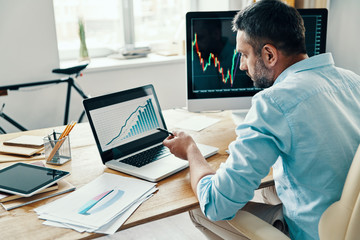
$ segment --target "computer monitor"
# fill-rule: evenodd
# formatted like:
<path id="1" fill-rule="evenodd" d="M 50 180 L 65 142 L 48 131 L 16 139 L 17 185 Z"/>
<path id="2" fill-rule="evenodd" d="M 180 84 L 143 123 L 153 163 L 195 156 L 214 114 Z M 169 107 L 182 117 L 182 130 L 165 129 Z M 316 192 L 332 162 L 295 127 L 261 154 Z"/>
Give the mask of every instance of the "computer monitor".
<path id="1" fill-rule="evenodd" d="M 252 96 L 263 89 L 254 87 L 251 79 L 247 76 L 245 72 L 239 70 L 240 58 L 240 54 L 236 52 L 236 32 L 232 32 L 232 20 L 238 11 L 223 11 L 221 12 L 188 12 L 186 15 L 186 54 L 187 76 L 187 107 L 189 111 L 233 110 L 250 108 Z M 306 31 L 306 46 L 308 55 L 311 56 L 325 52 L 326 42 L 327 16 L 327 9 L 297 9 L 303 18 Z"/>

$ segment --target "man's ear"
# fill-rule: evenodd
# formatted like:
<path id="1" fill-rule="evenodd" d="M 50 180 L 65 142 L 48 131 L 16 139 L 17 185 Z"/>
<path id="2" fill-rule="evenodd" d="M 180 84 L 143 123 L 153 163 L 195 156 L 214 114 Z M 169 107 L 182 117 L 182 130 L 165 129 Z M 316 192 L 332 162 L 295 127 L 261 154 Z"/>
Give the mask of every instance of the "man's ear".
<path id="1" fill-rule="evenodd" d="M 275 66 L 279 59 L 279 54 L 278 50 L 274 46 L 270 44 L 267 44 L 263 46 L 262 51 L 262 58 L 266 67 L 271 68 L 272 68 Z"/>

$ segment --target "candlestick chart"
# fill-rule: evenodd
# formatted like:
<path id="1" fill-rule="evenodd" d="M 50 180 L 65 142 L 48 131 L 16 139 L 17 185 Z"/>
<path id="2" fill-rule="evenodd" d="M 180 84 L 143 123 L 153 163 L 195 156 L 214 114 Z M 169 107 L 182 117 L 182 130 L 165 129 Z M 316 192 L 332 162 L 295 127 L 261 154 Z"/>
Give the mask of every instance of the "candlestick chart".
<path id="1" fill-rule="evenodd" d="M 194 39 L 192 43 L 192 62 L 195 69 L 197 65 L 201 67 L 203 73 L 206 73 L 210 67 L 211 68 L 216 69 L 220 77 L 221 82 L 225 84 L 229 83 L 232 88 L 234 84 L 234 80 L 236 76 L 237 69 L 239 66 L 240 56 L 234 48 L 230 53 L 228 57 L 229 59 L 231 56 L 231 67 L 228 63 L 224 64 L 215 53 L 210 53 L 208 57 L 204 58 L 199 46 L 197 39 L 197 33 L 194 34 Z"/>

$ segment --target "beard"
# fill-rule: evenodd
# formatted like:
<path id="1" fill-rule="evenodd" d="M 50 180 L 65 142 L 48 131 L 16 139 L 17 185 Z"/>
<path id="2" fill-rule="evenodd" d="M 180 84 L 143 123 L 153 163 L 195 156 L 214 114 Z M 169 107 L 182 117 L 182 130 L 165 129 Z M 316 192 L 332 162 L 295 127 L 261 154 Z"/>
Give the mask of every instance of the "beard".
<path id="1" fill-rule="evenodd" d="M 265 65 L 261 57 L 258 57 L 255 63 L 255 72 L 253 76 L 250 76 L 252 79 L 254 83 L 254 87 L 259 88 L 267 88 L 273 85 L 273 81 L 270 77 L 270 73 L 268 68 Z"/>

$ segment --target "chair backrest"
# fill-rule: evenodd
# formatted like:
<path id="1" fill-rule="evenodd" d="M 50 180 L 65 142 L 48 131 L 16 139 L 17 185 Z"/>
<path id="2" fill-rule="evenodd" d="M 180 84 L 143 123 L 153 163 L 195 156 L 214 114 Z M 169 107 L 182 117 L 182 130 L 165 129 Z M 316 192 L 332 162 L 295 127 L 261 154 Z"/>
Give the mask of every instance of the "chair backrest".
<path id="1" fill-rule="evenodd" d="M 319 225 L 319 233 L 320 239 L 328 239 L 326 240 L 336 239 L 337 240 L 342 239 L 346 240 L 359 239 L 360 235 L 360 145 L 356 152 L 348 173 L 343 190 L 340 200 L 334 203 L 325 211 L 321 217 Z"/>

